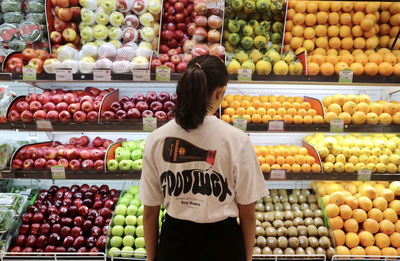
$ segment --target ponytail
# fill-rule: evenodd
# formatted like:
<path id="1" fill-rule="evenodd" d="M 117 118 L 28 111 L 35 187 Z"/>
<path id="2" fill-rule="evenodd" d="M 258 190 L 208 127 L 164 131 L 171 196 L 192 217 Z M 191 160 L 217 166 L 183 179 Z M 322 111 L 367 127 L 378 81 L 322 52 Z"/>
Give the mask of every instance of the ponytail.
<path id="1" fill-rule="evenodd" d="M 179 80 L 176 91 L 178 99 L 174 111 L 176 123 L 187 131 L 197 128 L 203 121 L 210 107 L 210 98 L 214 91 L 219 87 L 227 86 L 228 78 L 228 73 L 225 65 L 217 56 L 205 55 L 194 58 L 188 65 L 186 70 Z"/>

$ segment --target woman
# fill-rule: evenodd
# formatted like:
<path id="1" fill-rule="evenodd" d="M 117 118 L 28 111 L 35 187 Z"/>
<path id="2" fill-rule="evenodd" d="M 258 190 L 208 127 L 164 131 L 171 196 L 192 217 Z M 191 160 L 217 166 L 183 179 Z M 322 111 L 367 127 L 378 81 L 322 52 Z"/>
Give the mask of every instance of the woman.
<path id="1" fill-rule="evenodd" d="M 176 92 L 178 99 L 175 109 L 175 119 L 156 130 L 148 136 L 143 157 L 143 167 L 140 188 L 140 198 L 144 205 L 144 232 L 148 261 L 168 261 L 251 261 L 255 234 L 255 201 L 267 194 L 267 188 L 253 147 L 247 135 L 238 129 L 220 120 L 214 116 L 223 99 L 228 79 L 227 71 L 224 63 L 218 57 L 206 55 L 197 57 L 191 61 L 178 83 Z M 158 243 L 160 204 L 166 208 L 167 213 Z M 239 227 L 236 217 L 241 218 Z"/>

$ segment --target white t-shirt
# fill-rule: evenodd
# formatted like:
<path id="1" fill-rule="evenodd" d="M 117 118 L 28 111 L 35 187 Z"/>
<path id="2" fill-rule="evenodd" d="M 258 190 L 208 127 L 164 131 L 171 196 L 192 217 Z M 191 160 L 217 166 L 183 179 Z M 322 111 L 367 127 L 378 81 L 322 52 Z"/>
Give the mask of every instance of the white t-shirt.
<path id="1" fill-rule="evenodd" d="M 143 165 L 139 197 L 144 205 L 152 206 L 163 205 L 169 215 L 175 218 L 201 223 L 208 223 L 220 221 L 229 217 L 237 217 L 239 213 L 237 204 L 245 205 L 252 203 L 269 193 L 252 144 L 248 136 L 240 130 L 213 116 L 206 116 L 203 123 L 195 129 L 188 132 L 183 129 L 173 120 L 150 134 L 147 138 L 143 156 Z"/>

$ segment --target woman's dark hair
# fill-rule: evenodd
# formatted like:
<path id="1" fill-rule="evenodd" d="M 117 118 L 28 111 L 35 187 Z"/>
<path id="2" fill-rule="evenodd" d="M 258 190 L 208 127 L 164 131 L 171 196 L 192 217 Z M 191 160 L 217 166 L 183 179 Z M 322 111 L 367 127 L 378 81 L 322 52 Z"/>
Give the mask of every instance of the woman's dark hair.
<path id="1" fill-rule="evenodd" d="M 178 82 L 176 91 L 178 99 L 174 111 L 176 123 L 187 131 L 191 129 L 195 129 L 198 125 L 202 123 L 210 107 L 210 99 L 213 92 L 219 87 L 226 86 L 228 81 L 228 73 L 225 65 L 218 56 L 204 55 L 203 56 L 199 56 L 190 61 L 184 73 Z"/>

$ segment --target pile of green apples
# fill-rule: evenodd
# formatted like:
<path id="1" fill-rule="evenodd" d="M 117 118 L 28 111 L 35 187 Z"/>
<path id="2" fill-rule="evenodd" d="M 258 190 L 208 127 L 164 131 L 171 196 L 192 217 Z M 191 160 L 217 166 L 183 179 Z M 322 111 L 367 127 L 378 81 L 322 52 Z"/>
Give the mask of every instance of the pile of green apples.
<path id="1" fill-rule="evenodd" d="M 116 148 L 115 153 L 115 159 L 109 160 L 107 162 L 107 170 L 111 171 L 120 170 L 126 171 L 129 170 L 133 170 L 138 171 L 142 170 L 142 159 L 145 142 L 144 140 L 139 140 L 135 141 L 123 141 L 120 147 Z"/>
<path id="2" fill-rule="evenodd" d="M 112 222 L 111 233 L 109 234 L 108 257 L 112 252 L 114 257 L 145 257 L 146 255 L 144 235 L 143 224 L 143 216 L 144 206 L 138 198 L 139 187 L 135 185 L 123 194 L 123 195 L 118 202 L 114 212 L 114 216 Z M 160 229 L 165 214 L 165 210 L 160 212 L 159 222 L 160 224 Z"/>

